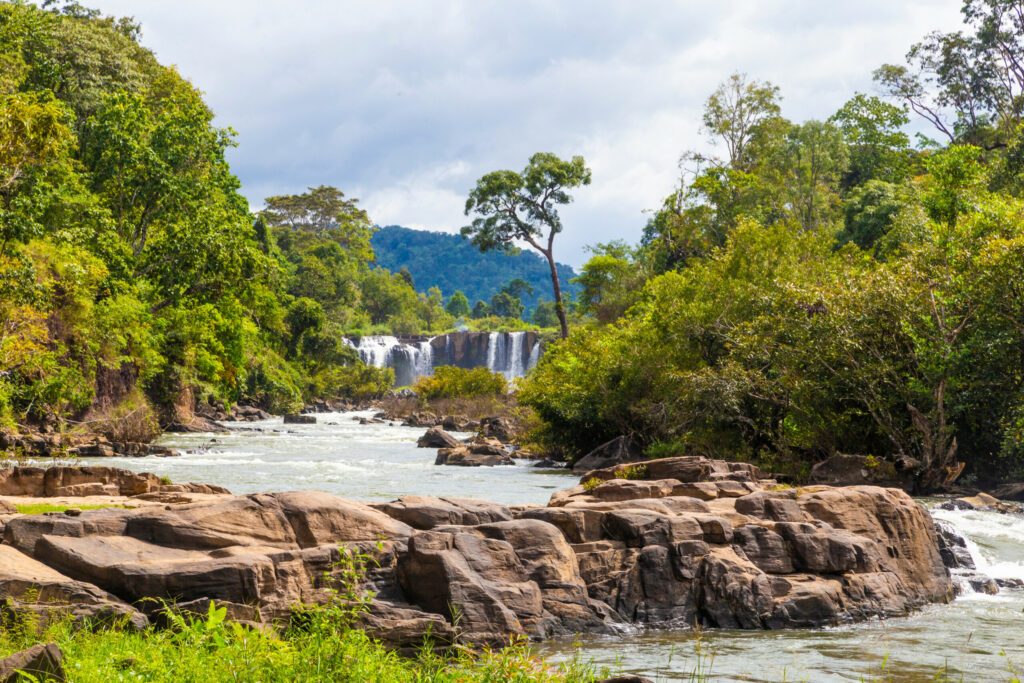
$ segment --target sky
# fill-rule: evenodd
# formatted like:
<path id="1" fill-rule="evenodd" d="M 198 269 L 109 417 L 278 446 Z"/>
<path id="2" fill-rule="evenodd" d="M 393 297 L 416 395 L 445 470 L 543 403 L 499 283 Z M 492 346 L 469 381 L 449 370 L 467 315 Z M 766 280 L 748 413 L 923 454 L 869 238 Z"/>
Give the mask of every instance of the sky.
<path id="1" fill-rule="evenodd" d="M 376 223 L 455 232 L 468 221 L 462 213 L 466 195 L 480 176 L 495 169 L 522 169 L 532 152 L 549 151 L 564 157 L 582 154 L 593 171 L 593 184 L 576 192 L 575 202 L 561 211 L 566 231 L 555 242 L 558 260 L 577 266 L 587 259 L 586 246 L 615 239 L 637 242 L 651 210 L 658 207 L 677 182 L 679 156 L 686 150 L 714 151 L 699 124 L 703 103 L 717 85 L 735 71 L 781 87 L 784 115 L 795 121 L 828 117 L 856 91 L 876 93 L 870 73 L 883 62 L 902 62 L 908 47 L 932 30 L 954 30 L 960 25 L 959 0 L 561 0 L 289 0 L 92 0 L 105 14 L 133 16 L 143 24 L 143 43 L 203 90 L 221 125 L 236 129 L 238 146 L 229 157 L 253 209 L 267 196 L 301 192 L 310 185 L 331 184 L 358 199 Z"/>

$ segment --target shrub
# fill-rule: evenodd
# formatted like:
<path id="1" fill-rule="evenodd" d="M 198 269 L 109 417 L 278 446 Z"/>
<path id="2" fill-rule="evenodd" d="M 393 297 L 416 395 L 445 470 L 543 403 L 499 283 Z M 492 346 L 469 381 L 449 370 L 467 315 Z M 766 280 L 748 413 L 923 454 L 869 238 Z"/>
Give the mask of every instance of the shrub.
<path id="1" fill-rule="evenodd" d="M 467 369 L 450 366 L 442 366 L 435 369 L 433 376 L 420 377 L 412 388 L 420 398 L 427 400 L 446 398 L 486 396 L 497 396 L 505 394 L 509 388 L 505 377 L 482 367 Z"/>
<path id="2" fill-rule="evenodd" d="M 112 442 L 131 443 L 148 443 L 158 437 L 161 432 L 159 421 L 151 405 L 142 393 L 136 389 L 116 406 L 100 411 L 86 419 L 91 422 L 93 431 L 103 435 Z"/>
<path id="3" fill-rule="evenodd" d="M 615 474 L 616 478 L 631 480 L 641 480 L 646 478 L 648 470 L 647 465 L 630 465 L 616 469 Z"/>
<path id="4" fill-rule="evenodd" d="M 600 478 L 593 477 L 586 480 L 582 485 L 585 491 L 589 492 L 594 490 L 604 482 Z"/>
<path id="5" fill-rule="evenodd" d="M 394 371 L 389 368 L 380 368 L 357 363 L 349 366 L 333 367 L 317 375 L 317 379 L 322 381 L 322 390 L 318 395 L 332 395 L 357 400 L 365 400 L 379 398 L 389 393 L 394 384 Z"/>

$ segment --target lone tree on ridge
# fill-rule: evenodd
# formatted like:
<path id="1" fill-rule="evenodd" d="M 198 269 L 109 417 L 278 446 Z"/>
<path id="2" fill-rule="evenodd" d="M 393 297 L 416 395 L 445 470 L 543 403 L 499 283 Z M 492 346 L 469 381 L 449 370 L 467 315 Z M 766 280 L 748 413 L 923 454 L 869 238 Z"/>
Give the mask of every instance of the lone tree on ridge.
<path id="1" fill-rule="evenodd" d="M 495 249 L 508 249 L 517 241 L 524 241 L 544 256 L 550 269 L 556 311 L 563 339 L 568 336 L 568 325 L 553 249 L 554 236 L 563 230 L 556 206 L 572 202 L 569 190 L 591 184 L 591 170 L 587 168 L 582 156 L 575 156 L 568 162 L 550 153 L 535 153 L 521 174 L 510 170 L 495 171 L 482 176 L 466 200 L 465 215 L 477 214 L 470 225 L 462 228 L 461 233 L 483 252 Z"/>

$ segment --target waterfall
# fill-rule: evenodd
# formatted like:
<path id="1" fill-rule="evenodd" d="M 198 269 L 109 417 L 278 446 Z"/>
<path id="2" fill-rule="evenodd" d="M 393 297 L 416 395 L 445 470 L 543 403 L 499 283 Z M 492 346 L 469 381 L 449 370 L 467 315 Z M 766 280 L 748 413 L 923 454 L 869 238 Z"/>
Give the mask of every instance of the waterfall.
<path id="1" fill-rule="evenodd" d="M 436 360 L 433 345 L 434 338 L 410 342 L 388 335 L 371 335 L 361 337 L 356 345 L 350 339 L 343 339 L 344 343 L 357 351 L 361 360 L 368 365 L 380 368 L 388 367 L 394 369 L 396 386 L 410 386 L 418 377 L 433 375 L 435 364 L 471 367 L 482 365 L 485 361 L 478 352 L 467 351 L 472 348 L 480 349 L 482 345 L 472 341 L 474 337 L 470 336 L 468 342 L 460 345 L 452 338 L 456 335 L 479 335 L 474 338 L 482 343 L 480 336 L 486 334 L 486 367 L 491 371 L 501 374 L 510 380 L 523 376 L 537 364 L 541 351 L 541 343 L 537 341 L 527 350 L 530 332 L 493 332 L 489 333 L 459 332 L 445 334 L 443 351 L 438 347 Z M 466 357 L 455 358 L 457 349 L 467 349 Z"/>
<path id="2" fill-rule="evenodd" d="M 419 342 L 418 353 L 415 363 L 415 367 L 417 376 L 423 376 L 432 374 L 433 370 L 433 350 L 431 340 Z"/>
<path id="3" fill-rule="evenodd" d="M 501 338 L 501 333 L 496 332 L 492 332 L 488 334 L 487 357 L 487 368 L 492 372 L 498 372 L 498 352 L 499 338 Z"/>
<path id="4" fill-rule="evenodd" d="M 538 339 L 534 344 L 531 350 L 527 364 L 526 370 L 528 371 L 533 369 L 537 364 L 539 360 L 541 348 L 541 343 Z"/>
<path id="5" fill-rule="evenodd" d="M 523 364 L 523 345 L 525 341 L 525 332 L 513 332 L 509 334 L 509 360 L 505 374 L 508 379 L 512 379 L 524 376 L 526 370 Z"/>
<path id="6" fill-rule="evenodd" d="M 987 581 L 993 580 L 1001 586 L 1024 581 L 1024 528 L 1018 515 L 997 513 L 993 511 L 949 509 L 940 506 L 929 509 L 936 522 L 944 560 L 963 595 L 978 594 Z M 950 562 L 948 557 L 952 553 L 954 561 Z"/>
<path id="7" fill-rule="evenodd" d="M 373 335 L 360 338 L 358 346 L 354 346 L 364 364 L 380 368 L 389 367 L 395 372 L 395 386 L 407 386 L 413 384 L 418 377 L 431 374 L 433 370 L 433 351 L 429 340 L 419 342 L 415 345 L 404 343 L 394 336 L 378 336 Z"/>

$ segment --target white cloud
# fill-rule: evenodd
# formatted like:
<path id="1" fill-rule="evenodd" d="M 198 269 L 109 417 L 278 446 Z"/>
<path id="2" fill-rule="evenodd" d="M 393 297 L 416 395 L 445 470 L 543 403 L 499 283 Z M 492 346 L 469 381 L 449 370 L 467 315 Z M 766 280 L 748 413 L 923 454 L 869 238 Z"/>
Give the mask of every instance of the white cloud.
<path id="1" fill-rule="evenodd" d="M 661 0 L 598 0 L 493 2 L 477 0 L 288 2 L 95 0 L 107 14 L 132 14 L 143 23 L 144 42 L 205 91 L 222 124 L 238 129 L 240 146 L 230 157 L 248 198 L 257 206 L 263 197 L 327 182 L 359 197 L 377 222 L 453 230 L 463 224 L 462 206 L 475 178 L 495 168 L 521 168 L 535 150 L 585 155 L 594 170 L 594 181 L 566 211 L 560 257 L 579 265 L 585 245 L 616 238 L 636 240 L 645 221 L 643 210 L 655 208 L 675 183 L 680 152 L 707 144 L 699 130 L 699 111 L 708 93 L 734 69 L 782 87 L 785 114 L 794 119 L 828 116 L 856 90 L 872 90 L 870 72 L 884 61 L 899 61 L 910 44 L 932 29 L 952 30 L 959 24 L 959 0 L 864 0 L 856 4 L 813 0 L 727 0 L 692 2 Z"/>

